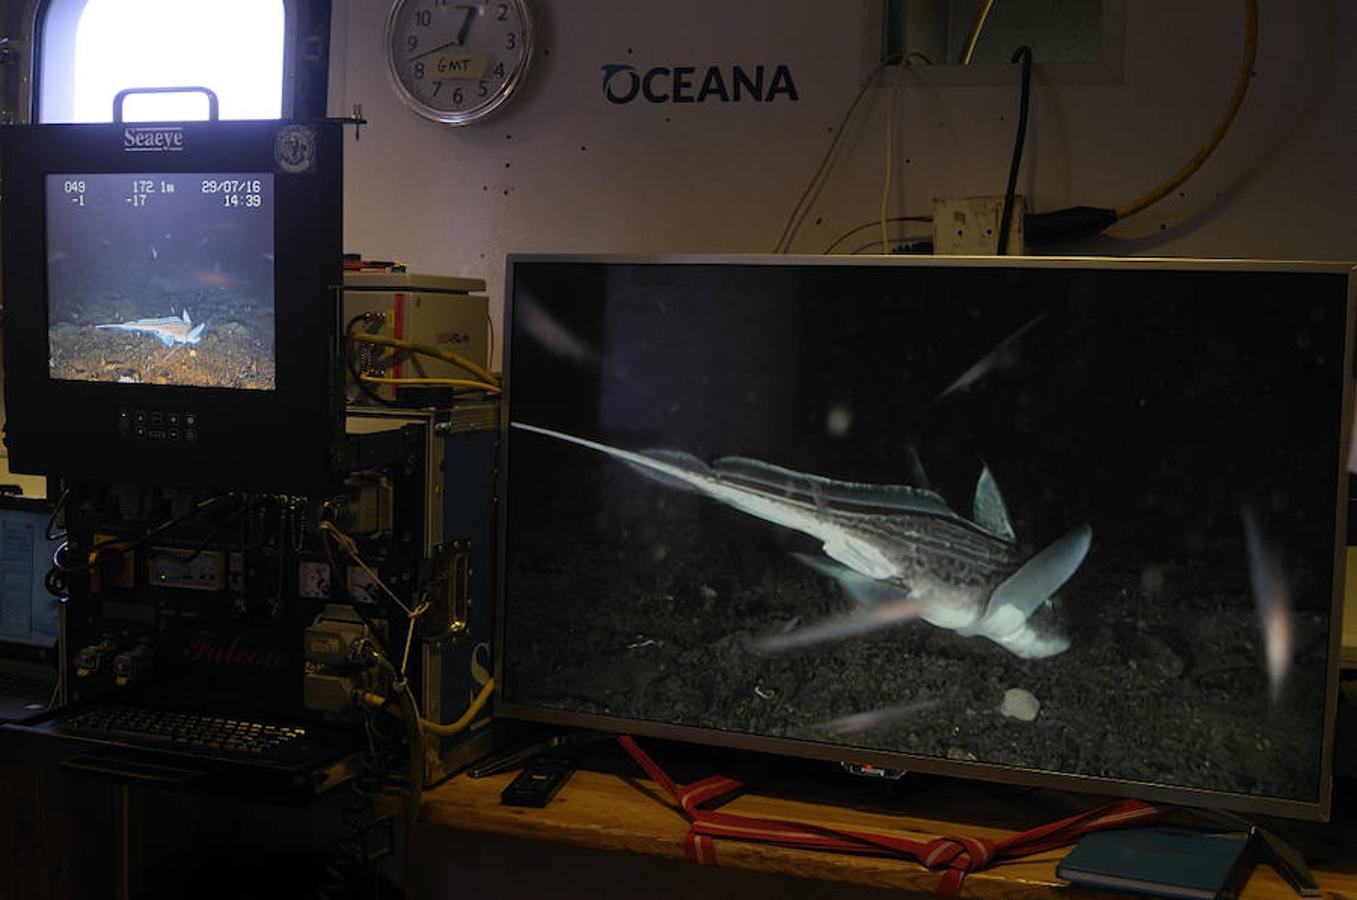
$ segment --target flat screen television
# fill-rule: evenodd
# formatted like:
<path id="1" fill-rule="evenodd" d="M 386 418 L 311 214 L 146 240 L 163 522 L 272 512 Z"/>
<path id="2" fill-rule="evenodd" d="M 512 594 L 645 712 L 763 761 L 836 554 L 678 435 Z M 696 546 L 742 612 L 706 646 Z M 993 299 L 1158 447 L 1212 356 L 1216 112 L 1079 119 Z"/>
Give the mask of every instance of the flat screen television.
<path id="1" fill-rule="evenodd" d="M 508 262 L 507 453 L 501 521 L 498 713 L 519 718 L 910 770 L 1310 818 L 1328 816 L 1343 571 L 1354 280 L 1349 266 L 1164 260 L 875 258 L 613 258 L 513 256 Z"/>
<path id="2" fill-rule="evenodd" d="M 303 492 L 330 484 L 341 430 L 342 396 L 336 361 L 338 302 L 334 292 L 341 279 L 342 143 L 339 124 L 264 121 L 131 125 L 124 124 L 15 126 L 1 130 L 6 438 L 14 471 L 110 481 Z"/>

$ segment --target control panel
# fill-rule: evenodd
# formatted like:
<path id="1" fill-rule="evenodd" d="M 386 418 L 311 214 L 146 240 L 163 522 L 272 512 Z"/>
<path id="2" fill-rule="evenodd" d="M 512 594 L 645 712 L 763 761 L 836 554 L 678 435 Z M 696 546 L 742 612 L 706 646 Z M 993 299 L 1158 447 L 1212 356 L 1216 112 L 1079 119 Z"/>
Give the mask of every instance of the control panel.
<path id="1" fill-rule="evenodd" d="M 118 413 L 117 423 L 119 433 L 122 437 L 140 442 L 175 443 L 197 443 L 201 436 L 201 418 L 198 413 L 180 410 L 147 409 L 120 409 Z"/>

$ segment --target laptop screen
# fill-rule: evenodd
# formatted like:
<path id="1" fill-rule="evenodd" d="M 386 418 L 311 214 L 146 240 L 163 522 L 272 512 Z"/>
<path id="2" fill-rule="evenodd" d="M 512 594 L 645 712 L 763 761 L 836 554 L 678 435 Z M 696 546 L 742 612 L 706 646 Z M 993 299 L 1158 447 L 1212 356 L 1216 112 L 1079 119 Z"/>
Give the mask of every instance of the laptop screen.
<path id="1" fill-rule="evenodd" d="M 47 648 L 55 647 L 58 637 L 58 599 L 46 591 L 45 580 L 57 542 L 48 540 L 46 535 L 49 513 L 39 510 L 0 508 L 0 641 Z"/>

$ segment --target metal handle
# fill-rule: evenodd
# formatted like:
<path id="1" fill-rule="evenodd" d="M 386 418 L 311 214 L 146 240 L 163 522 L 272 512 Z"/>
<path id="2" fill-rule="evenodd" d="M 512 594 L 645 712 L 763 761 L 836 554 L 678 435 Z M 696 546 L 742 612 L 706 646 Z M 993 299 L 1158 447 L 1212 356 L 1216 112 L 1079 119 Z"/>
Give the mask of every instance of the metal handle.
<path id="1" fill-rule="evenodd" d="M 117 781 L 155 786 L 184 786 L 201 777 L 205 773 L 195 770 L 183 769 L 127 760 L 89 755 L 77 755 L 64 760 L 60 764 L 63 769 L 113 778 Z"/>
<path id="2" fill-rule="evenodd" d="M 123 105 L 127 96 L 137 94 L 190 93 L 201 93 L 207 96 L 209 107 L 209 121 L 219 121 L 219 104 L 217 96 L 211 89 L 200 86 L 183 86 L 181 87 L 157 87 L 129 88 L 119 91 L 115 96 L 113 102 L 113 123 L 123 123 Z"/>

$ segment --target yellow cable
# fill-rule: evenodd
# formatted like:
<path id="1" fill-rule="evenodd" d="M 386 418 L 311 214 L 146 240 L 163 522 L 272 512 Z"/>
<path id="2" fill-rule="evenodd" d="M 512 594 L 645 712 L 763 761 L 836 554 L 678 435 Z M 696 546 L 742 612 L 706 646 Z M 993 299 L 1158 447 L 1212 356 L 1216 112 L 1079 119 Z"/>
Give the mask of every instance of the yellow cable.
<path id="1" fill-rule="evenodd" d="M 357 342 L 390 346 L 441 359 L 459 366 L 485 382 L 496 384 L 498 380 L 489 372 L 470 360 L 450 350 L 432 345 L 409 341 L 378 334 L 351 334 L 350 339 Z"/>
<path id="2" fill-rule="evenodd" d="M 425 720 L 421 720 L 421 725 L 427 733 L 439 736 L 448 736 L 459 733 L 467 728 L 492 697 L 494 690 L 494 679 L 490 677 L 465 712 L 454 722 L 442 725 Z"/>
<path id="3" fill-rule="evenodd" d="M 986 21 L 996 0 L 985 0 L 977 13 L 962 50 L 959 62 L 963 65 L 969 65 L 975 48 Z"/>
<path id="4" fill-rule="evenodd" d="M 1256 55 L 1258 35 L 1258 9 L 1256 0 L 1245 0 L 1246 26 L 1243 56 L 1233 92 L 1221 117 L 1207 139 L 1192 157 L 1167 180 L 1141 197 L 1122 207 L 1116 208 L 1116 218 L 1121 220 L 1141 211 L 1165 197 L 1198 170 L 1219 144 L 1230 127 L 1243 101 L 1251 79 Z"/>
<path id="5" fill-rule="evenodd" d="M 436 386 L 478 388 L 495 393 L 501 393 L 501 388 L 495 384 L 467 379 L 445 378 L 419 378 L 415 377 L 403 378 L 377 376 L 362 374 L 360 380 L 370 383 L 379 384 L 433 387 Z"/>
<path id="6" fill-rule="evenodd" d="M 490 678 L 464 713 L 452 723 L 439 724 L 420 717 L 419 721 L 421 728 L 426 733 L 438 736 L 452 736 L 466 729 L 490 700 L 494 691 L 494 679 Z M 372 692 L 358 694 L 357 698 L 360 703 L 375 709 L 386 705 L 388 699 Z M 393 709 L 392 714 L 400 715 Z"/>

